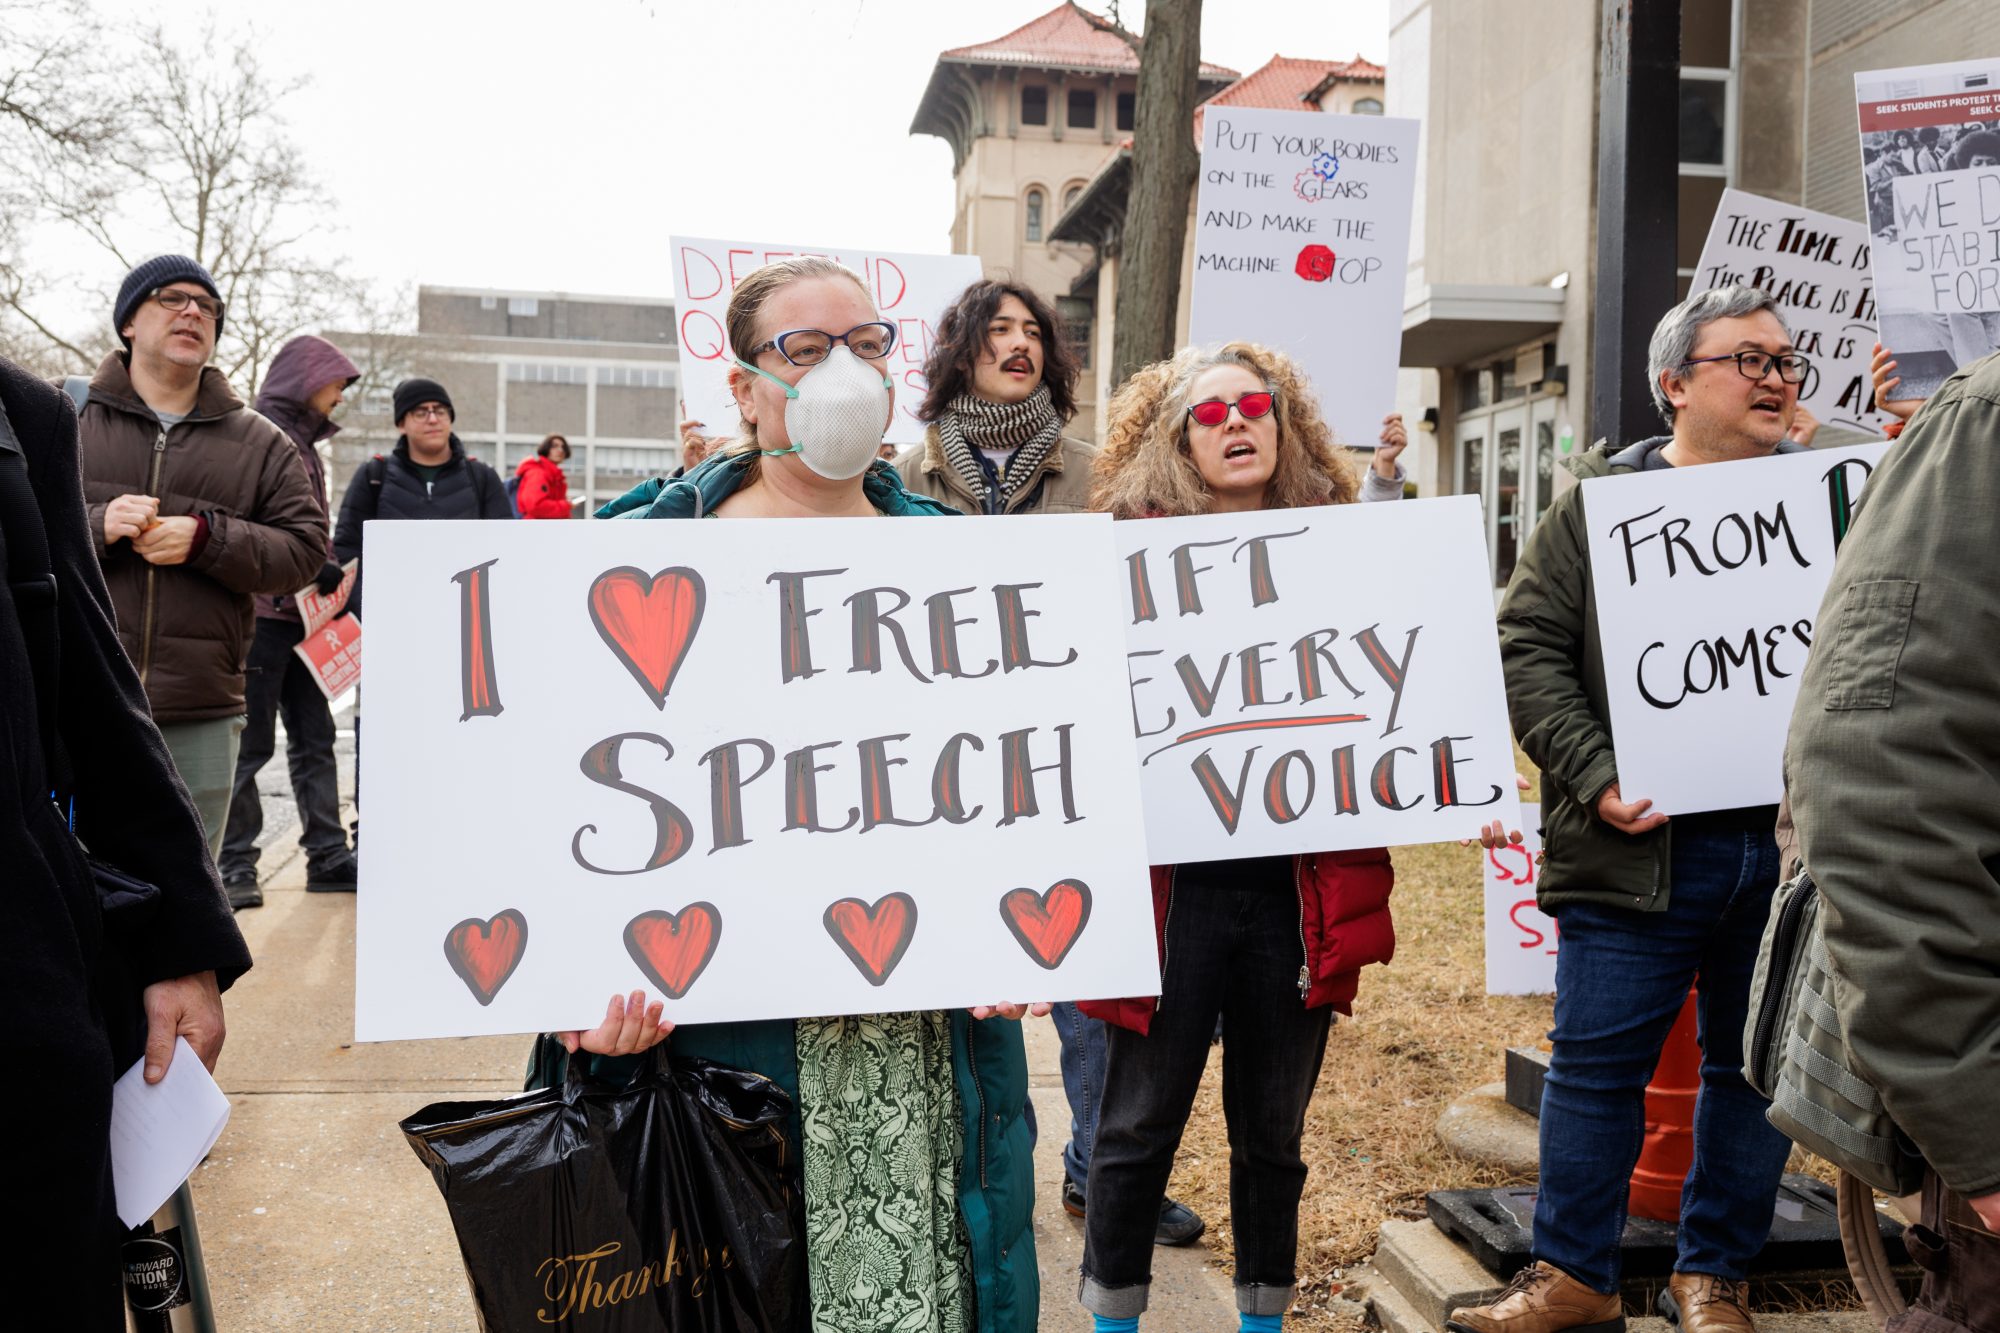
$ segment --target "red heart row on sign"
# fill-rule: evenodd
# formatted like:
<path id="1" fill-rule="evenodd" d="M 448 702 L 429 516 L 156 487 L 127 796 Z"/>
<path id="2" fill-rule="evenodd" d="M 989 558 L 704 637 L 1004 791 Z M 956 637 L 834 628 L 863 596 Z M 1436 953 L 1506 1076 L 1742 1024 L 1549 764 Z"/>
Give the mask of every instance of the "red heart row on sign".
<path id="1" fill-rule="evenodd" d="M 627 951 L 642 972 L 668 1000 L 684 998 L 713 958 L 722 932 L 722 916 L 714 903 L 692 902 L 678 912 L 651 909 L 632 918 L 622 934 Z M 908 893 L 893 892 L 870 904 L 858 898 L 841 898 L 827 907 L 822 921 L 832 939 L 872 986 L 884 985 L 913 942 L 918 916 L 916 903 Z M 1058 968 L 1076 944 L 1091 915 L 1091 891 L 1083 881 L 1065 878 L 1041 893 L 1021 887 L 1004 894 L 998 908 L 1007 928 L 1029 957 L 1046 970 Z M 450 966 L 482 1006 L 490 1004 L 520 964 L 528 939 L 528 923 L 520 910 L 506 909 L 489 919 L 468 918 L 448 930 L 443 947 Z"/>

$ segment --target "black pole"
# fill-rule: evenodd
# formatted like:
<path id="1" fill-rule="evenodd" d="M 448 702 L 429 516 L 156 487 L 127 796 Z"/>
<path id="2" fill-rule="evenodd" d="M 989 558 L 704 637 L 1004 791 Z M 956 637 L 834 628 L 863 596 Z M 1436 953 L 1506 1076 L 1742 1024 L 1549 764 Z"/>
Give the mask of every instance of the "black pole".
<path id="1" fill-rule="evenodd" d="M 1659 433 L 1664 428 L 1652 404 L 1646 373 L 1647 346 L 1653 327 L 1675 300 L 1678 204 L 1680 0 L 1602 0 L 1598 133 L 1597 236 L 1590 428 L 1594 435 L 1621 444 Z"/>

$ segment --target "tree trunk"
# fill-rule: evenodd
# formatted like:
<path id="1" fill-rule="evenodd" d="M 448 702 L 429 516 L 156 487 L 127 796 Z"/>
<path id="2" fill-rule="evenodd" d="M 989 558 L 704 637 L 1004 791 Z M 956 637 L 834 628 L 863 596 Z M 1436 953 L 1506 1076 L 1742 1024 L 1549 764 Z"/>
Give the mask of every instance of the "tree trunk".
<path id="1" fill-rule="evenodd" d="M 1147 0 L 1132 150 L 1132 180 L 1120 248 L 1113 344 L 1113 381 L 1120 384 L 1137 369 L 1173 354 L 1188 215 L 1200 159 L 1193 137 L 1193 115 L 1197 105 L 1201 0 Z"/>

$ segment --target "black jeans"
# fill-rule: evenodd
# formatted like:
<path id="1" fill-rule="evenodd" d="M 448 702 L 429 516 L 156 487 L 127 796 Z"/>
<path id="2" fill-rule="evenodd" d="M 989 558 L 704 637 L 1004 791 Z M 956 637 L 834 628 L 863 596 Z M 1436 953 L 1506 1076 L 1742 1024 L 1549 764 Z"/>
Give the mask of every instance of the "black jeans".
<path id="1" fill-rule="evenodd" d="M 259 852 L 256 842 L 264 826 L 256 782 L 258 773 L 275 752 L 275 721 L 281 714 L 287 735 L 287 759 L 302 826 L 301 843 L 306 852 L 309 874 L 341 865 L 351 854 L 340 822 L 334 723 L 328 703 L 304 662 L 292 651 L 304 638 L 300 623 L 259 616 L 247 664 L 247 722 L 241 740 L 219 868 L 224 876 L 254 874 Z"/>
<path id="2" fill-rule="evenodd" d="M 1274 876 L 1268 862 L 1242 862 L 1236 875 L 1212 865 L 1200 884 L 1177 883 L 1167 923 L 1163 995 L 1147 1036 L 1110 1025 L 1104 1091 L 1086 1189 L 1086 1242 L 1080 1298 L 1087 1310 L 1110 1317 L 1135 1317 L 1146 1308 L 1155 1229 L 1175 1154 L 1207 1062 L 1218 1014 L 1224 1017 L 1223 1100 L 1231 1151 L 1230 1185 L 1238 1309 L 1253 1314 L 1283 1314 L 1293 1296 L 1299 1205 L 1308 1172 L 1300 1153 L 1305 1114 L 1320 1070 L 1332 1017 L 1331 1008 L 1306 1009 L 1299 983 L 1304 957 L 1290 858 L 1273 858 L 1281 867 Z"/>

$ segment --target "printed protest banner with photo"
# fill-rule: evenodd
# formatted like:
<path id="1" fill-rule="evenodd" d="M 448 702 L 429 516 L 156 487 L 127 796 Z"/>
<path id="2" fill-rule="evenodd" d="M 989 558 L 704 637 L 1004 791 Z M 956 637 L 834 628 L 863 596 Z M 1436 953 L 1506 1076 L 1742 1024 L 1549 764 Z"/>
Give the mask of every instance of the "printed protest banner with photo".
<path id="1" fill-rule="evenodd" d="M 1535 890 L 1539 869 L 1537 858 L 1541 848 L 1539 804 L 1523 802 L 1520 807 L 1523 843 L 1490 848 L 1485 852 L 1484 907 L 1486 994 L 1495 995 L 1547 994 L 1554 991 L 1558 933 L 1556 921 L 1538 909 Z"/>
<path id="2" fill-rule="evenodd" d="M 1790 329 L 1796 347 L 1813 365 L 1798 400 L 1823 424 L 1880 435 L 1891 417 L 1874 406 L 1870 366 L 1876 314 L 1870 272 L 1869 233 L 1863 224 L 1729 188 L 1723 192 L 1691 285 L 1696 292 L 1732 285 L 1748 285 L 1772 295 Z"/>
<path id="3" fill-rule="evenodd" d="M 1777 803 L 1782 795 L 1782 758 L 1786 732 L 1834 556 L 1868 476 L 1890 445 L 1876 443 L 1741 461 L 1593 478 L 1582 483 L 1601 647 L 1621 791 L 1627 801 L 1649 799 L 1668 816 Z"/>
<path id="4" fill-rule="evenodd" d="M 1394 410 L 1419 132 L 1418 120 L 1211 105 L 1204 114 L 1201 171 L 1196 217 L 1190 339 L 1198 345 L 1247 339 L 1279 348 L 1299 362 L 1310 376 L 1325 418 L 1342 445 L 1374 447 L 1385 415 Z"/>
<path id="5" fill-rule="evenodd" d="M 324 621 L 308 632 L 293 651 L 308 667 L 315 682 L 330 702 L 335 700 L 360 683 L 362 660 L 362 627 L 357 617 L 349 616 Z"/>
<path id="6" fill-rule="evenodd" d="M 358 575 L 358 561 L 350 560 L 344 565 L 342 578 L 331 593 L 322 595 L 318 592 L 316 584 L 310 584 L 295 595 L 295 601 L 305 633 L 311 635 L 339 615 L 349 600 Z"/>
<path id="7" fill-rule="evenodd" d="M 1383 505 L 1348 505 L 1123 522 L 1116 529 L 1125 574 L 1131 717 L 1144 793 L 1149 857 L 1158 864 L 1419 843 L 1472 836 L 1495 818 L 1515 826 L 1518 801 L 1479 499 L 1463 496 Z"/>
<path id="8" fill-rule="evenodd" d="M 1929 398 L 1954 371 L 2000 347 L 2000 55 L 1972 61 L 1857 73 L 1855 79 L 1880 338 L 1898 360 L 1898 397 Z"/>
<path id="9" fill-rule="evenodd" d="M 742 280 L 763 264 L 806 255 L 839 261 L 861 277 L 884 321 L 896 327 L 896 345 L 881 365 L 894 385 L 896 408 L 885 440 L 903 446 L 921 441 L 925 427 L 915 418 L 928 387 L 923 372 L 942 313 L 983 273 L 978 256 L 914 254 L 855 248 L 682 237 L 670 241 L 677 287 L 675 302 L 679 332 L 682 394 L 687 419 L 701 421 L 708 435 L 734 436 L 739 416 L 725 379 L 734 355 L 727 342 L 725 313 L 732 293 Z"/>
<path id="10" fill-rule="evenodd" d="M 1109 518 L 1070 515 L 988 523 L 736 522 L 558 524 L 371 523 L 366 530 L 371 656 L 363 782 L 369 803 L 358 921 L 356 1036 L 363 1041 L 595 1027 L 611 994 L 643 987 L 683 1023 L 1157 993 L 1158 971 L 1137 774 L 1129 740 L 1118 569 Z"/>

